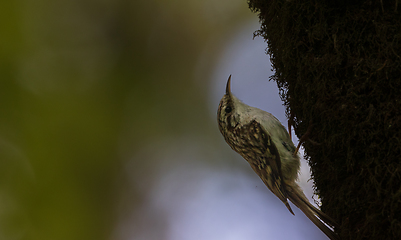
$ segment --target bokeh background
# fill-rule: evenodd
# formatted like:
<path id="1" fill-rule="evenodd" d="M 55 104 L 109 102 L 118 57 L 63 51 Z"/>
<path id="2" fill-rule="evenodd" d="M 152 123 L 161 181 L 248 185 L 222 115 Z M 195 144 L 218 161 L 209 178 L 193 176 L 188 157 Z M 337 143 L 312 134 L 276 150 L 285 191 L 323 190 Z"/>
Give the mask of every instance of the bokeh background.
<path id="1" fill-rule="evenodd" d="M 286 119 L 276 84 L 268 81 L 271 71 L 269 58 L 265 53 L 266 45 L 261 38 L 253 38 L 253 32 L 259 29 L 258 17 L 249 10 L 245 0 L 171 0 L 16 0 L 0 2 L 0 239 L 65 240 L 69 239 L 158 240 L 326 239 L 324 235 L 293 205 L 295 216 L 291 215 L 283 204 L 270 192 L 242 158 L 230 149 L 218 131 L 216 117 L 218 102 L 224 93 L 226 80 L 232 74 L 232 91 L 246 103 L 274 113 L 286 127 Z M 303 162 L 300 181 L 307 196 L 315 203 L 307 164 Z"/>

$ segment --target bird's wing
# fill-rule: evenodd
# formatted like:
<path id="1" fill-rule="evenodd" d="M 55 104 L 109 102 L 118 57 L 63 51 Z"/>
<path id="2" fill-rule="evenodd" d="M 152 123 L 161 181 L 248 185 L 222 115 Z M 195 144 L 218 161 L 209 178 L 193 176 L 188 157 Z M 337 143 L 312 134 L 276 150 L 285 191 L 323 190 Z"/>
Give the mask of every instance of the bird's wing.
<path id="1" fill-rule="evenodd" d="M 252 163 L 250 162 L 251 165 L 254 170 L 259 176 L 270 190 L 285 204 L 290 212 L 294 214 L 292 210 L 287 201 L 288 196 L 285 184 L 283 178 L 281 167 L 281 161 L 279 153 L 277 148 L 273 142 L 270 135 L 268 133 L 258 122 L 254 120 L 248 126 L 248 132 L 251 139 L 250 140 L 251 145 L 256 143 L 259 146 L 251 146 L 255 149 L 259 149 L 262 150 L 262 155 L 255 154 L 255 156 L 263 156 L 258 159 L 255 159 Z"/>

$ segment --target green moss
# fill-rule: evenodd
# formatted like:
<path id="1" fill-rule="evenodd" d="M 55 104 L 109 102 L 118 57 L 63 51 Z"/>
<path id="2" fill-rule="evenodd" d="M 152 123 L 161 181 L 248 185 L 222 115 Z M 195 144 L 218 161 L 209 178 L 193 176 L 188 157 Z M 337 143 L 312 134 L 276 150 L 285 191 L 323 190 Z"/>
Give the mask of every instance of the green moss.
<path id="1" fill-rule="evenodd" d="M 289 117 L 294 119 L 294 127 L 298 137 L 303 135 L 311 122 L 314 126 L 309 140 L 304 144 L 306 156 L 311 166 L 317 194 L 322 198 L 322 209 L 339 222 L 341 227 L 338 231 L 344 239 L 401 239 L 401 46 L 401 8 L 395 1 L 360 1 L 342 2 L 336 5 L 330 1 L 320 1 L 248 0 L 249 7 L 259 15 L 262 28 L 255 33 L 266 39 L 268 45 L 267 52 L 270 56 L 275 73 L 271 79 L 277 82 Z"/>

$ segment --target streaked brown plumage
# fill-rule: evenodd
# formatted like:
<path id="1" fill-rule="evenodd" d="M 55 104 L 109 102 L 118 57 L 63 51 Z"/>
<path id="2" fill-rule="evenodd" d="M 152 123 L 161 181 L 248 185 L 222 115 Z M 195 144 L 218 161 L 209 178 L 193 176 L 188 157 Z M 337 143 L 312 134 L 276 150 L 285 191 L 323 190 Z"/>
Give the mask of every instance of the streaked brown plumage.
<path id="1" fill-rule="evenodd" d="M 296 182 L 300 165 L 299 155 L 293 153 L 297 151 L 287 131 L 277 118 L 271 114 L 257 108 L 251 107 L 243 103 L 231 93 L 230 84 L 231 74 L 226 85 L 226 92 L 220 102 L 218 110 L 218 119 L 219 129 L 229 146 L 243 157 L 271 191 L 283 202 L 291 213 L 294 214 L 288 202 L 287 198 L 295 205 L 320 229 L 331 239 L 340 239 L 338 235 L 331 229 L 337 227 L 335 221 L 315 207 L 309 202 Z"/>

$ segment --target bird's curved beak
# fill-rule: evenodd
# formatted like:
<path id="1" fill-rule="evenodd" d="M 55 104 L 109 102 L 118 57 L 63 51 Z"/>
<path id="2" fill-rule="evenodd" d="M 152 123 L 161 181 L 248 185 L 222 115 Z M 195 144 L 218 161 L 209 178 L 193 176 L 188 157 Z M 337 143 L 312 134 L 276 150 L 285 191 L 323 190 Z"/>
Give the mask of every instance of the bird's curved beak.
<path id="1" fill-rule="evenodd" d="M 227 95 L 231 93 L 231 89 L 230 85 L 231 79 L 231 75 L 230 75 L 227 82 L 226 89 L 226 93 Z"/>

